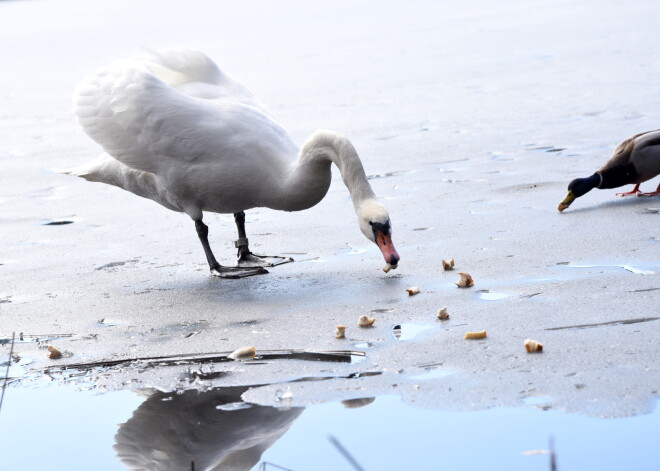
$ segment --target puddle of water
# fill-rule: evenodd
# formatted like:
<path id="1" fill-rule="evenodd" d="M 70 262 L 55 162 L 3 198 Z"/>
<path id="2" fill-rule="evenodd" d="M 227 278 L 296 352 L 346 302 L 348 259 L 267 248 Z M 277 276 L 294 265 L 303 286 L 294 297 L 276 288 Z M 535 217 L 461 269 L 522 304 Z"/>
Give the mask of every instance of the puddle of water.
<path id="1" fill-rule="evenodd" d="M 18 362 L 13 361 L 9 364 L 9 368 L 7 368 L 8 364 L 8 358 L 0 363 L 0 371 L 3 376 L 3 381 L 5 374 L 8 379 L 20 378 L 24 377 L 28 373 L 28 369 L 26 367 L 35 361 L 31 359 L 26 357 L 21 357 Z"/>
<path id="2" fill-rule="evenodd" d="M 410 376 L 411 379 L 415 380 L 419 380 L 423 381 L 441 378 L 453 374 L 453 370 L 438 368 L 430 368 L 426 372 L 419 374 Z"/>
<path id="3" fill-rule="evenodd" d="M 468 412 L 453 412 L 415 408 L 392 396 L 356 400 L 315 405 L 307 408 L 276 408 L 246 404 L 240 398 L 246 387 L 218 388 L 207 392 L 189 391 L 182 394 L 146 391 L 139 394 L 127 391 L 99 394 L 66 386 L 34 389 L 9 387 L 2 410 L 3 425 L 0 429 L 0 440 L 3 444 L 2 459 L 4 469 L 42 469 L 89 470 L 92 462 L 94 470 L 157 469 L 162 471 L 191 469 L 191 458 L 195 458 L 195 469 L 223 469 L 230 458 L 237 469 L 252 470 L 266 469 L 313 470 L 317 471 L 353 469 L 339 449 L 340 445 L 365 470 L 414 469 L 418 470 L 549 469 L 549 439 L 553 437 L 558 469 L 657 469 L 660 456 L 657 439 L 660 433 L 660 408 L 647 415 L 616 419 L 602 419 L 534 407 L 500 408 Z M 35 441 L 37 433 L 46 436 Z M 539 398 L 528 399 L 536 405 Z"/>
<path id="4" fill-rule="evenodd" d="M 360 343 L 356 343 L 353 345 L 357 348 L 364 349 L 372 348 L 375 344 L 372 342 L 358 342 Z"/>
<path id="5" fill-rule="evenodd" d="M 504 299 L 511 296 L 510 294 L 505 293 L 491 292 L 488 290 L 480 290 L 482 291 L 478 291 L 479 295 L 480 298 L 487 301 L 494 301 Z"/>
<path id="6" fill-rule="evenodd" d="M 1 412 L 3 425 L 0 429 L 0 439 L 3 443 L 0 461 L 3 469 L 64 469 L 75 471 L 93 468 L 99 470 L 123 469 L 118 463 L 113 450 L 114 436 L 117 431 L 117 424 L 127 420 L 144 399 L 132 392 L 126 391 L 97 395 L 90 392 L 79 392 L 72 386 L 31 389 L 27 388 L 14 388 L 10 386 L 6 392 Z"/>
<path id="7" fill-rule="evenodd" d="M 418 335 L 425 331 L 433 328 L 434 326 L 427 324 L 403 323 L 392 326 L 392 333 L 394 338 L 400 341 L 406 341 L 410 340 L 414 338 Z"/>
<path id="8" fill-rule="evenodd" d="M 581 265 L 563 262 L 560 264 L 574 268 L 621 268 L 632 273 L 636 274 L 647 275 L 651 275 L 655 273 L 654 271 L 650 270 L 643 269 L 632 265 L 589 265 L 587 264 Z"/>
<path id="9" fill-rule="evenodd" d="M 393 397 L 379 397 L 373 404 L 357 409 L 342 409 L 336 404 L 326 404 L 308 408 L 293 425 L 287 434 L 262 456 L 262 460 L 293 470 L 314 470 L 353 469 L 328 439 L 328 434 L 333 435 L 364 470 L 408 469 L 425 470 L 443 469 L 460 470 L 507 469 L 550 469 L 548 453 L 530 453 L 530 450 L 548 450 L 549 436 L 553 437 L 558 469 L 628 469 L 633 462 L 636 469 L 654 469 L 660 454 L 655 444 L 655 436 L 660 430 L 660 410 L 648 415 L 622 419 L 591 418 L 552 410 L 503 408 L 474 412 L 450 412 L 416 409 Z M 304 442 L 305 451 L 293 451 Z M 382 450 L 398 450 L 395 454 Z"/>
<path id="10" fill-rule="evenodd" d="M 622 265 L 621 268 L 636 274 L 649 275 L 654 274 L 654 272 L 650 270 L 645 270 L 641 269 L 628 265 Z"/>

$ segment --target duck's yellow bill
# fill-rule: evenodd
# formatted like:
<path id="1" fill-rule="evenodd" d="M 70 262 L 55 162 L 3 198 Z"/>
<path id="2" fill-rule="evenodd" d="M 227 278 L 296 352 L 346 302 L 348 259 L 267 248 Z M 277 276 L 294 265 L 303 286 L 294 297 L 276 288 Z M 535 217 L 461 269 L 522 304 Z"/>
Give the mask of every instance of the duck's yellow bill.
<path id="1" fill-rule="evenodd" d="M 572 190 L 569 190 L 565 198 L 559 203 L 558 208 L 557 208 L 559 212 L 561 212 L 568 208 L 572 202 L 576 199 L 576 197 L 573 193 Z"/>

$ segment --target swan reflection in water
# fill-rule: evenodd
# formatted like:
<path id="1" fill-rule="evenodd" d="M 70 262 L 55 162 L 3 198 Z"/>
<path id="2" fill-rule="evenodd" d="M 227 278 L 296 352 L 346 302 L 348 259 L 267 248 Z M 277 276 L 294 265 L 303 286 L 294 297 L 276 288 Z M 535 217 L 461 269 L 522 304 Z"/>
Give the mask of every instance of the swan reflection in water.
<path id="1" fill-rule="evenodd" d="M 194 459 L 195 470 L 248 470 L 258 463 L 263 453 L 283 435 L 305 408 L 290 408 L 286 409 L 248 404 L 240 399 L 249 386 L 219 388 L 204 392 L 192 390 L 181 394 L 155 392 L 135 410 L 131 418 L 120 426 L 115 438 L 115 451 L 120 462 L 128 469 L 137 470 L 179 471 L 191 469 L 191 463 Z"/>

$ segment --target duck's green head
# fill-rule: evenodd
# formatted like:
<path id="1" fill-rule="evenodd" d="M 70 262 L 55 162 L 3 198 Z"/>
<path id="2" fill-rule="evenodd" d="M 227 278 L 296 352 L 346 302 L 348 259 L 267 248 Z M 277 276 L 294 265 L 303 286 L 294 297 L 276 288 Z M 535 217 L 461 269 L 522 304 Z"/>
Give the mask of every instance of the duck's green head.
<path id="1" fill-rule="evenodd" d="M 594 188 L 598 187 L 601 181 L 601 176 L 597 172 L 591 176 L 586 178 L 581 178 L 575 179 L 568 184 L 568 192 L 564 199 L 559 204 L 557 209 L 561 212 L 568 208 L 575 199 L 585 194 Z"/>

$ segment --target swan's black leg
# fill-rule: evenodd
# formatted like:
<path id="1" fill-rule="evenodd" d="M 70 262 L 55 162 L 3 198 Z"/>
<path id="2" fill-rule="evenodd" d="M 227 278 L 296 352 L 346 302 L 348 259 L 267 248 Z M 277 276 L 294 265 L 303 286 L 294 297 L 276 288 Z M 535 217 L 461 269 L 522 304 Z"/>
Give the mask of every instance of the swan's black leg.
<path id="1" fill-rule="evenodd" d="M 268 273 L 268 271 L 261 267 L 222 267 L 217 261 L 210 247 L 208 239 L 208 226 L 203 223 L 201 219 L 195 221 L 196 230 L 203 247 L 210 269 L 211 273 L 215 276 L 226 278 L 240 278 L 255 275 Z"/>
<path id="2" fill-rule="evenodd" d="M 248 241 L 245 229 L 245 214 L 242 210 L 241 212 L 234 213 L 235 222 L 237 227 L 238 233 L 238 240 L 235 241 L 235 246 L 238 250 L 238 256 L 239 262 L 252 254 L 250 253 L 248 245 Z"/>
<path id="3" fill-rule="evenodd" d="M 235 220 L 238 232 L 238 240 L 234 242 L 238 252 L 238 266 L 245 267 L 269 267 L 294 261 L 289 257 L 256 255 L 249 251 L 248 241 L 245 229 L 245 214 L 242 210 L 241 212 L 234 213 Z"/>

